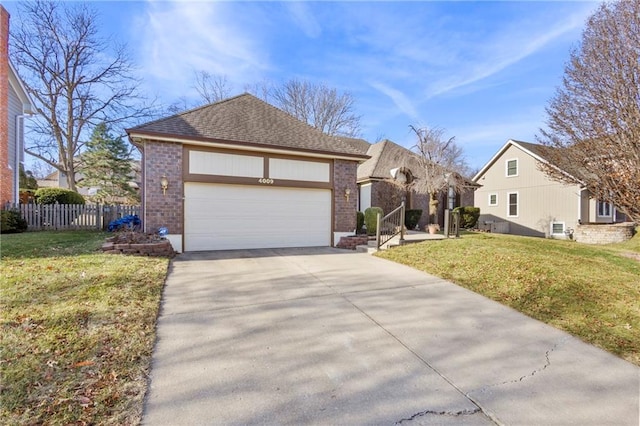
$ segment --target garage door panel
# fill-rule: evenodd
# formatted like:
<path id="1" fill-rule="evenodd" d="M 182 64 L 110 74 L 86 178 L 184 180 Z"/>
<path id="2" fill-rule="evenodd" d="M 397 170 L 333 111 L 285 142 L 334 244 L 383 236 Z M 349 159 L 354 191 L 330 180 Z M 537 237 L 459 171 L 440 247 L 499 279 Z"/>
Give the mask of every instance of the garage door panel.
<path id="1" fill-rule="evenodd" d="M 287 188 L 195 183 L 185 183 L 185 251 L 283 247 L 330 246 L 331 226 L 331 191 L 323 189 Z"/>

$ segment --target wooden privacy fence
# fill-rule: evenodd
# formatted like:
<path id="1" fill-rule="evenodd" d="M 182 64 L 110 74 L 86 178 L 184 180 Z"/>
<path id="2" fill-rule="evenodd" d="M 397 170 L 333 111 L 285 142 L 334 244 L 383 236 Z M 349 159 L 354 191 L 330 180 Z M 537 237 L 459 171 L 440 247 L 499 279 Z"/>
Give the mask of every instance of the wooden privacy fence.
<path id="1" fill-rule="evenodd" d="M 52 230 L 106 230 L 110 222 L 127 215 L 140 215 L 140 206 L 108 205 L 75 205 L 55 204 L 49 205 L 27 204 L 20 204 L 9 207 L 20 211 L 22 217 L 27 221 L 28 226 L 27 231 Z"/>

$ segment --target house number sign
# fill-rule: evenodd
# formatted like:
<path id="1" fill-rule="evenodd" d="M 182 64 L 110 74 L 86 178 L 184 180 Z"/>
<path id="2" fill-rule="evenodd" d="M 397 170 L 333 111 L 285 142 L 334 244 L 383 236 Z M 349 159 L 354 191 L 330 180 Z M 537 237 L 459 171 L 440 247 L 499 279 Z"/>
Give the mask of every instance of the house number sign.
<path id="1" fill-rule="evenodd" d="M 259 183 L 264 184 L 273 184 L 274 182 L 274 180 L 272 179 L 266 178 L 262 178 L 258 180 Z"/>

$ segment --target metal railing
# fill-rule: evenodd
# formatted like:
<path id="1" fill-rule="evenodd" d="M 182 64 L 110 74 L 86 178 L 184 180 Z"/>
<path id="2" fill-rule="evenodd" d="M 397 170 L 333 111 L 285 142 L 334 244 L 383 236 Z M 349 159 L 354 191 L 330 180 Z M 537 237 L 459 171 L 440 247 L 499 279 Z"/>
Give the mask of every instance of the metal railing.
<path id="1" fill-rule="evenodd" d="M 405 208 L 405 204 L 403 201 L 400 206 L 382 218 L 380 214 L 377 215 L 376 246 L 378 249 L 397 235 L 400 234 L 400 243 L 404 242 L 404 230 Z"/>

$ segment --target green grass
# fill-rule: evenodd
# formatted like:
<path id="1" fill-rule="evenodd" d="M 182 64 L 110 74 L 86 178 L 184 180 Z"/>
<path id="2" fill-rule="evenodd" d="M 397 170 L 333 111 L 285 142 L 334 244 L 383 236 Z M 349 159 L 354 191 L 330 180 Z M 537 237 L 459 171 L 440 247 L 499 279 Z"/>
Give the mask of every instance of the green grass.
<path id="1" fill-rule="evenodd" d="M 579 338 L 617 355 L 640 366 L 640 261 L 631 257 L 640 255 L 640 233 L 625 243 L 603 246 L 594 246 L 565 241 L 494 234 L 468 234 L 461 238 L 412 244 L 381 252 L 376 255 L 444 278 L 570 333 Z"/>
<path id="2" fill-rule="evenodd" d="M 155 326 L 162 289 L 169 259 L 105 255 L 97 250 L 107 234 L 92 232 L 39 232 L 0 236 L 0 244 L 0 350 L 0 424 L 139 424 L 151 354 L 155 336 Z"/>

